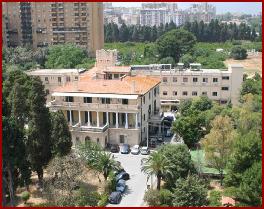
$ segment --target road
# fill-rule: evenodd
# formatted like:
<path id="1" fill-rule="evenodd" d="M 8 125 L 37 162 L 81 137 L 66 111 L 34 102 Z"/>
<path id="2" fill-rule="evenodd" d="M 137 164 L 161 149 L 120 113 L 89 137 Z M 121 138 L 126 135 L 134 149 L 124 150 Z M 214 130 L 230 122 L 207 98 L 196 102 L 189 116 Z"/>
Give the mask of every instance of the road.
<path id="1" fill-rule="evenodd" d="M 116 160 L 119 161 L 124 168 L 130 175 L 130 179 L 126 181 L 127 185 L 127 186 L 126 190 L 122 196 L 122 200 L 121 200 L 120 204 L 116 205 L 108 204 L 107 207 L 113 207 L 134 206 L 143 206 L 144 201 L 143 200 L 144 194 L 147 189 L 147 175 L 141 172 L 141 160 L 142 158 L 146 158 L 148 156 L 140 155 L 125 154 L 115 153 L 114 155 Z"/>

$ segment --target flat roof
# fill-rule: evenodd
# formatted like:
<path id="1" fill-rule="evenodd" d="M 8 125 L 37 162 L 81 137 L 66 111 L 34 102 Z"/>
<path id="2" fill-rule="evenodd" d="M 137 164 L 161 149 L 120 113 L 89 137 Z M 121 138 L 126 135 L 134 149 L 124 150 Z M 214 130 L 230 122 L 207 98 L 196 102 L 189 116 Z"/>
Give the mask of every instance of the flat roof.
<path id="1" fill-rule="evenodd" d="M 33 69 L 25 72 L 30 75 L 38 75 L 55 74 L 65 74 L 76 73 L 80 73 L 86 71 L 85 69 Z"/>

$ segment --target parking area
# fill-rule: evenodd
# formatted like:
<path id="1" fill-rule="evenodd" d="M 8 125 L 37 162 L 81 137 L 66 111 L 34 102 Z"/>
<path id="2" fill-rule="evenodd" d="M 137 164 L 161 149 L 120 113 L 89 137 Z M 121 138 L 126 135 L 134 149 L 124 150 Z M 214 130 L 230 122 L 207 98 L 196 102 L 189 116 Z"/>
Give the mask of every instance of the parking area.
<path id="1" fill-rule="evenodd" d="M 125 192 L 123 193 L 121 202 L 118 205 L 108 204 L 107 207 L 114 207 L 133 206 L 142 206 L 144 202 L 143 201 L 144 194 L 147 188 L 147 175 L 141 172 L 141 160 L 144 158 L 148 157 L 147 155 L 143 155 L 139 154 L 139 155 L 126 154 L 114 153 L 115 159 L 120 162 L 123 167 L 130 175 L 130 179 L 126 181 L 126 183 L 127 187 Z"/>

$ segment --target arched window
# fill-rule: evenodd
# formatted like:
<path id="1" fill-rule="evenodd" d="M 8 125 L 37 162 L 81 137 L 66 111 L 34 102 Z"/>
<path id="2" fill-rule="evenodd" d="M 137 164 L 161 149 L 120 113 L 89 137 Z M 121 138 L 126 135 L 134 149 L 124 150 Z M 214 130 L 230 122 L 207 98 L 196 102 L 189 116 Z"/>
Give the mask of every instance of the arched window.
<path id="1" fill-rule="evenodd" d="M 85 143 L 86 143 L 91 140 L 89 136 L 86 136 L 85 139 Z"/>

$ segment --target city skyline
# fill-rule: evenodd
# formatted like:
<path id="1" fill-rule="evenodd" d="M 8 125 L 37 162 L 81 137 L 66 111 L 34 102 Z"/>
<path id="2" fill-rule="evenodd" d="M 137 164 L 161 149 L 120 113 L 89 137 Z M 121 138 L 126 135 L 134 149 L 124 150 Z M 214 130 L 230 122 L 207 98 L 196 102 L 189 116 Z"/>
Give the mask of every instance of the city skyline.
<path id="1" fill-rule="evenodd" d="M 262 3 L 260 2 L 207 2 L 214 5 L 215 7 L 216 5 L 216 13 L 219 14 L 225 13 L 227 12 L 238 13 L 253 14 L 257 14 L 262 13 Z M 111 4 L 115 7 L 121 6 L 130 7 L 140 7 L 143 2 L 114 2 Z M 202 3 L 200 2 L 174 2 L 177 3 L 179 8 L 182 9 L 187 9 L 191 4 L 196 3 Z M 228 4 L 228 7 L 225 6 Z"/>

